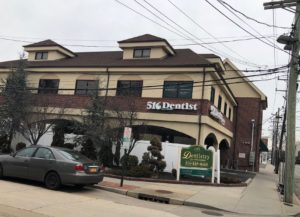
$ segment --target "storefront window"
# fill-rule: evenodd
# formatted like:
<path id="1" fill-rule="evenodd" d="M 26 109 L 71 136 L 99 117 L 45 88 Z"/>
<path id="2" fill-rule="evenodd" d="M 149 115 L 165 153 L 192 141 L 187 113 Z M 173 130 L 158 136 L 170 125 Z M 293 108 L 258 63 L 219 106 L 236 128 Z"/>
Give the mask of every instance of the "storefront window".
<path id="1" fill-rule="evenodd" d="M 143 83 L 143 81 L 139 80 L 119 80 L 117 84 L 117 91 L 116 95 L 119 96 L 132 96 L 141 97 L 142 93 Z"/>
<path id="2" fill-rule="evenodd" d="M 194 81 L 165 81 L 164 84 L 163 97 L 166 98 L 192 98 L 193 82 Z"/>
<path id="3" fill-rule="evenodd" d="M 40 79 L 39 84 L 38 93 L 41 94 L 57 94 L 58 92 L 59 80 L 57 79 Z"/>
<path id="4" fill-rule="evenodd" d="M 98 93 L 99 85 L 99 81 L 97 80 L 77 80 L 76 82 L 75 95 L 87 95 L 96 94 Z"/>

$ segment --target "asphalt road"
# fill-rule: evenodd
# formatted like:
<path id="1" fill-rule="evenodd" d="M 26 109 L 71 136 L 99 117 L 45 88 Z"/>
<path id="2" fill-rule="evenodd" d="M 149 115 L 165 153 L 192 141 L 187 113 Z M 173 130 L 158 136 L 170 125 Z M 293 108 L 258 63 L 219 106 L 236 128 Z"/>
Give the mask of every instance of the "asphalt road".
<path id="1" fill-rule="evenodd" d="M 249 216 L 232 213 L 226 213 L 219 211 L 208 210 L 192 207 L 163 204 L 145 201 L 105 191 L 92 188 L 85 188 L 80 190 L 73 187 L 65 187 L 58 191 L 51 191 L 46 189 L 39 183 L 10 179 L 0 180 L 0 217 L 29 217 L 45 217 L 50 216 L 69 217 L 88 217 L 92 216 L 103 217 L 150 217 L 182 217 L 187 216 L 191 217 L 208 216 Z"/>
<path id="2" fill-rule="evenodd" d="M 295 183 L 295 192 L 299 199 L 300 199 L 300 164 L 296 164 L 295 167 L 295 177 L 294 175 Z"/>

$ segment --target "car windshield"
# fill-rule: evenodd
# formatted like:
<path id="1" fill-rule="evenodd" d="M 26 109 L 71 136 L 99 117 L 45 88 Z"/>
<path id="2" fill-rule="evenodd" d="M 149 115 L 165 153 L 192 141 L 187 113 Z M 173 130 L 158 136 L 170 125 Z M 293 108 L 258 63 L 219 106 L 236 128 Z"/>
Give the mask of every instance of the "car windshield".
<path id="1" fill-rule="evenodd" d="M 65 149 L 63 150 L 59 150 L 60 153 L 65 157 L 70 160 L 79 161 L 90 161 L 90 159 L 89 159 L 85 156 L 78 152 L 70 150 L 65 150 Z"/>

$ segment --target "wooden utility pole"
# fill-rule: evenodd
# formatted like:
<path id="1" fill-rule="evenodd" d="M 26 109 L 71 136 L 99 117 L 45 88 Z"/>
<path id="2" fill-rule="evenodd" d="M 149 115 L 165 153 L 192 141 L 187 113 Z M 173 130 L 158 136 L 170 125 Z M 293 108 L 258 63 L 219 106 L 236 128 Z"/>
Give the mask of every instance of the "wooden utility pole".
<path id="1" fill-rule="evenodd" d="M 279 121 L 281 117 L 280 116 L 280 108 L 278 108 L 278 112 L 276 112 L 276 118 L 275 116 L 276 122 L 276 126 L 274 138 L 275 149 L 274 158 L 275 156 L 274 160 L 275 170 L 274 168 L 275 174 L 278 174 L 278 170 L 279 162 L 278 164 L 279 158 L 278 142 L 279 130 Z"/>
<path id="2" fill-rule="evenodd" d="M 289 41 L 292 46 L 291 60 L 290 65 L 290 71 L 288 83 L 287 111 L 287 139 L 285 159 L 285 166 L 284 189 L 284 202 L 289 203 L 293 203 L 294 183 L 295 154 L 295 130 L 296 108 L 296 103 L 297 83 L 298 73 L 299 53 L 300 31 L 300 18 L 299 20 L 300 12 L 300 0 L 286 0 L 282 1 L 276 1 L 265 3 L 264 4 L 265 9 L 285 8 L 288 7 L 296 6 L 294 26 L 291 38 L 292 40 Z"/>

